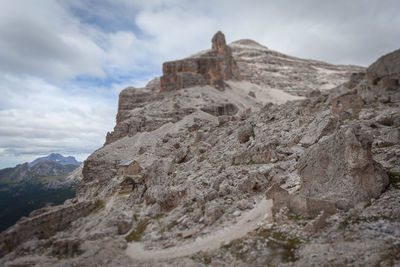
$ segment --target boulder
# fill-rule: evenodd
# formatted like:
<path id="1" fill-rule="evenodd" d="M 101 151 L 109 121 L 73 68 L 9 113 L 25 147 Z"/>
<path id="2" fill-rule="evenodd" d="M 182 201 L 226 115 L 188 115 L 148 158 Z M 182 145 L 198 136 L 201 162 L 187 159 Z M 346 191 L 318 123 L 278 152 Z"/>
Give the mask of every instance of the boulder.
<path id="1" fill-rule="evenodd" d="M 363 101 L 357 91 L 350 91 L 342 94 L 336 97 L 331 100 L 331 112 L 334 114 L 338 115 L 340 119 L 349 119 L 355 116 L 355 114 L 358 114 L 363 106 Z"/>
<path id="2" fill-rule="evenodd" d="M 323 113 L 319 115 L 318 115 L 316 119 L 312 122 L 310 124 L 307 131 L 303 137 L 301 138 L 300 142 L 303 146 L 307 147 L 317 142 L 324 136 L 331 134 L 338 127 L 339 123 L 337 117 L 330 114 L 326 112 Z"/>
<path id="3" fill-rule="evenodd" d="M 278 154 L 277 155 L 276 151 L 278 144 L 272 140 L 271 142 L 254 146 L 242 152 L 235 155 L 232 162 L 234 164 L 266 164 L 272 162 L 276 162 Z M 247 142 L 251 138 L 248 136 L 248 132 L 239 132 L 238 138 L 241 143 Z"/>
<path id="4" fill-rule="evenodd" d="M 335 134 L 312 146 L 300 158 L 298 164 L 298 173 L 301 178 L 301 195 L 310 199 L 323 200 L 335 204 L 338 208 L 347 209 L 360 202 L 379 197 L 388 185 L 388 178 L 385 172 L 380 165 L 372 159 L 371 148 L 372 141 L 366 133 L 359 130 L 353 126 L 348 126 L 340 129 Z"/>
<path id="5" fill-rule="evenodd" d="M 245 126 L 241 128 L 240 127 L 238 134 L 237 138 L 238 138 L 239 143 L 243 144 L 249 141 L 251 136 L 252 136 L 252 128 L 249 126 Z"/>

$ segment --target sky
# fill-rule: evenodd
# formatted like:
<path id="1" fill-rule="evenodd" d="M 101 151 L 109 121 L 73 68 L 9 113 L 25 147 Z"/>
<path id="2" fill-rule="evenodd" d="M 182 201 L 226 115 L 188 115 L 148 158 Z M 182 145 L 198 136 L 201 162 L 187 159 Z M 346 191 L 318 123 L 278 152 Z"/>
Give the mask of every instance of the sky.
<path id="1" fill-rule="evenodd" d="M 153 78 L 160 75 L 162 62 L 181 58 L 209 48 L 212 35 L 219 30 L 223 31 L 228 42 L 246 38 L 252 39 L 272 49 L 294 56 L 320 60 L 336 64 L 349 64 L 367 66 L 384 54 L 400 48 L 400 0 L 339 0 L 331 1 L 309 0 L 248 1 L 230 0 L 148 0 L 144 1 L 128 0 L 0 0 L 0 168 L 14 166 L 54 152 L 73 156 L 82 161 L 95 150 L 103 145 L 107 131 L 113 131 L 119 92 L 128 86 L 142 87 Z"/>

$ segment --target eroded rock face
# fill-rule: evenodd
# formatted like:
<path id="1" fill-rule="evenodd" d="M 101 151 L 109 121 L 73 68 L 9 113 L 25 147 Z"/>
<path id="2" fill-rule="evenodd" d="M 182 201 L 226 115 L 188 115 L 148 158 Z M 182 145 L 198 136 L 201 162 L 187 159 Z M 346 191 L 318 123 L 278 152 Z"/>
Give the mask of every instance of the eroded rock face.
<path id="1" fill-rule="evenodd" d="M 60 206 L 53 208 L 46 208 L 32 212 L 29 218 L 24 218 L 20 220 L 11 228 L 3 232 L 0 236 L 1 243 L 0 248 L 0 257 L 8 253 L 20 244 L 34 237 L 41 239 L 49 238 L 57 232 L 65 229 L 70 223 L 79 218 L 88 215 L 94 208 L 94 202 L 83 202 L 67 206 Z"/>
<path id="2" fill-rule="evenodd" d="M 365 81 L 357 86 L 358 93 L 363 100 L 368 103 L 373 104 L 377 102 L 384 103 L 394 103 L 400 101 L 400 49 L 383 56 L 368 67 Z"/>
<path id="3" fill-rule="evenodd" d="M 223 80 L 228 80 L 238 78 L 238 69 L 232 56 L 232 52 L 229 46 L 226 45 L 225 37 L 223 33 L 219 31 L 214 36 L 212 39 L 212 50 L 199 56 L 175 61 L 165 62 L 163 65 L 163 75 L 161 78 L 161 91 L 171 91 L 191 87 L 197 85 L 202 86 L 207 84 L 218 89 L 224 89 L 225 85 Z"/>
<path id="4" fill-rule="evenodd" d="M 331 109 L 332 113 L 338 115 L 340 119 L 348 119 L 353 117 L 351 116 L 356 116 L 360 111 L 363 106 L 363 102 L 361 98 L 358 93 L 354 91 L 350 91 L 343 94 L 332 99 L 331 104 L 332 105 Z"/>
<path id="5" fill-rule="evenodd" d="M 378 197 L 388 185 L 388 177 L 380 165 L 372 159 L 371 150 L 371 141 L 368 135 L 358 130 L 354 127 L 349 126 L 341 129 L 335 134 L 320 142 L 311 147 L 307 152 L 303 154 L 298 163 L 298 172 L 301 177 L 302 186 L 301 192 L 304 196 L 316 199 L 326 200 L 335 204 L 339 208 L 347 209 L 362 201 L 368 201 L 369 199 Z"/>
<path id="6" fill-rule="evenodd" d="M 392 87 L 394 88 L 399 87 L 400 75 L 400 49 L 392 52 L 388 54 L 383 56 L 380 58 L 370 66 L 368 67 L 367 72 L 367 77 L 369 81 L 374 85 L 378 85 L 380 87 Z"/>

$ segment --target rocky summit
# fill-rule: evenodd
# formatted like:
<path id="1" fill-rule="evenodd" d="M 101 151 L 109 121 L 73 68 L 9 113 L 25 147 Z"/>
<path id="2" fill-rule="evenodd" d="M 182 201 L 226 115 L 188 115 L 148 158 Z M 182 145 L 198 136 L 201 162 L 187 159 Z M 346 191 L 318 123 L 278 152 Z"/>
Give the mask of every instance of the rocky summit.
<path id="1" fill-rule="evenodd" d="M 227 44 L 222 33 L 218 31 L 212 39 L 211 48 L 184 59 L 163 63 L 163 76 L 154 78 L 143 88 L 128 87 L 120 92 L 115 130 L 107 134 L 105 144 L 86 159 L 82 172 L 83 176 L 75 197 L 62 205 L 36 210 L 0 234 L 0 265 L 5 266 L 398 266 L 400 262 L 400 49 L 385 55 L 367 68 L 347 65 L 337 65 L 289 56 L 272 50 L 252 40 L 245 39 Z"/>

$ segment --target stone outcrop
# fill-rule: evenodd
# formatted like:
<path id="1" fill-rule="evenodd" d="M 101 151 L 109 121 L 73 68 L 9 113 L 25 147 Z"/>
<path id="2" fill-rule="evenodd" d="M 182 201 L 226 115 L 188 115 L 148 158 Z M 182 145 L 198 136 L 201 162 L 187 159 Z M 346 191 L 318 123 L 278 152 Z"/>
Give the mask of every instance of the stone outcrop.
<path id="1" fill-rule="evenodd" d="M 366 77 L 364 82 L 359 84 L 356 88 L 357 92 L 364 101 L 371 104 L 378 102 L 385 103 L 392 103 L 400 101 L 400 49 L 399 49 L 380 58 L 367 68 Z"/>
<path id="2" fill-rule="evenodd" d="M 1 242 L 0 247 L 0 257 L 8 253 L 20 244 L 34 237 L 41 239 L 49 238 L 57 232 L 65 229 L 70 223 L 79 218 L 88 215 L 94 208 L 94 202 L 81 202 L 67 206 L 61 206 L 54 208 L 45 208 L 32 212 L 29 218 L 23 218 L 16 223 L 13 227 L 1 233 L 0 238 Z"/>
<path id="3" fill-rule="evenodd" d="M 338 208 L 345 209 L 352 207 L 359 202 L 366 201 L 379 196 L 388 185 L 388 177 L 380 165 L 372 159 L 371 148 L 372 141 L 368 135 L 359 130 L 354 127 L 348 126 L 341 129 L 335 134 L 316 144 L 303 154 L 298 163 L 298 172 L 301 177 L 302 186 L 301 189 L 301 194 L 306 197 L 328 201 L 334 203 Z"/>
<path id="4" fill-rule="evenodd" d="M 356 116 L 360 111 L 363 106 L 363 101 L 360 96 L 356 91 L 350 91 L 343 94 L 332 99 L 331 104 L 331 109 L 332 113 L 338 115 L 340 119 L 348 119 Z"/>
<path id="5" fill-rule="evenodd" d="M 385 87 L 398 88 L 400 83 L 400 49 L 392 52 L 379 58 L 378 60 L 368 67 L 367 72 L 367 77 L 369 82 L 380 87 Z"/>
<path id="6" fill-rule="evenodd" d="M 224 89 L 225 85 L 224 80 L 237 79 L 238 77 L 238 69 L 232 56 L 232 52 L 230 47 L 226 45 L 225 37 L 223 33 L 219 31 L 214 36 L 212 39 L 212 50 L 198 56 L 175 61 L 165 62 L 163 65 L 163 75 L 161 78 L 161 91 L 171 91 L 194 86 L 204 86 L 206 84 L 219 89 Z"/>
<path id="7" fill-rule="evenodd" d="M 319 114 L 313 122 L 309 125 L 308 130 L 305 134 L 300 141 L 300 142 L 303 146 L 307 147 L 317 142 L 323 137 L 328 135 L 334 132 L 338 126 L 339 125 L 337 117 L 332 115 L 328 112 L 324 112 L 324 113 Z"/>
<path id="8" fill-rule="evenodd" d="M 202 108 L 201 109 L 201 110 L 210 114 L 214 116 L 223 116 L 227 115 L 230 116 L 234 115 L 238 112 L 238 108 L 233 104 L 231 103 L 227 103 L 225 104 L 217 105 L 213 106 L 209 106 Z"/>

